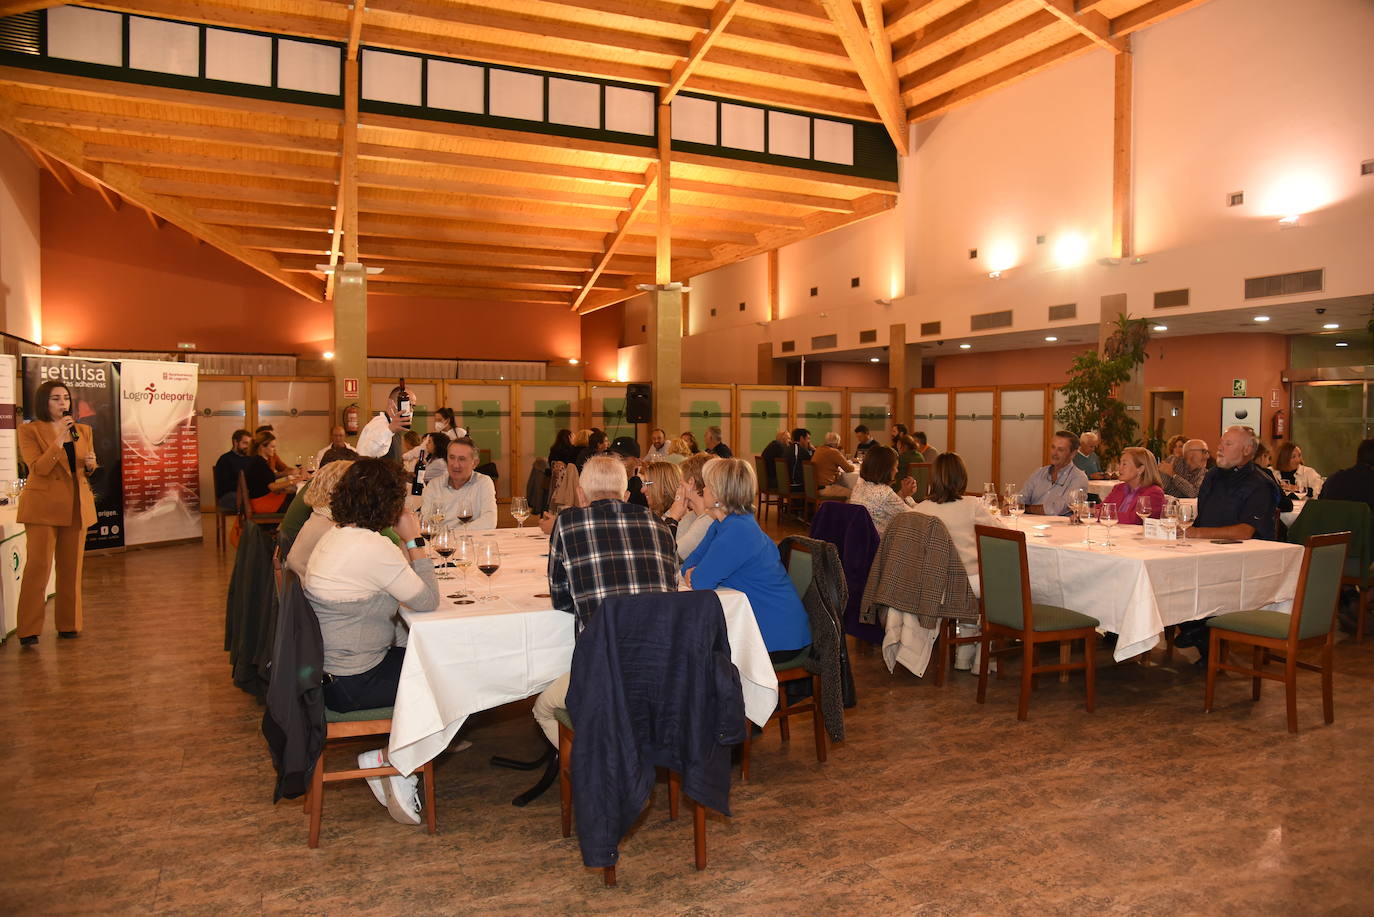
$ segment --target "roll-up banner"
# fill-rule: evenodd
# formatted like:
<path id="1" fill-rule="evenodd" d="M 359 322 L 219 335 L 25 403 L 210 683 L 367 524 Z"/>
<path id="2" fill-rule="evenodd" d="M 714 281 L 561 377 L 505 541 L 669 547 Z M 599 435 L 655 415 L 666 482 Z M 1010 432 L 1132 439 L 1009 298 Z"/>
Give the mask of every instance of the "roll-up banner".
<path id="1" fill-rule="evenodd" d="M 198 451 L 195 405 L 197 389 L 198 365 L 178 362 L 125 360 L 120 362 L 122 455 L 124 492 L 125 544 L 133 545 L 200 537 L 202 533 L 200 509 Z"/>
<path id="2" fill-rule="evenodd" d="M 26 420 L 33 420 L 34 394 L 39 385 L 48 380 L 61 380 L 72 394 L 72 413 L 75 421 L 91 426 L 98 467 L 89 479 L 95 500 L 98 521 L 87 531 L 86 550 L 121 547 L 125 544 L 120 434 L 120 385 L 118 364 L 110 361 L 39 355 L 25 355 L 23 359 L 24 373 L 24 415 Z"/>

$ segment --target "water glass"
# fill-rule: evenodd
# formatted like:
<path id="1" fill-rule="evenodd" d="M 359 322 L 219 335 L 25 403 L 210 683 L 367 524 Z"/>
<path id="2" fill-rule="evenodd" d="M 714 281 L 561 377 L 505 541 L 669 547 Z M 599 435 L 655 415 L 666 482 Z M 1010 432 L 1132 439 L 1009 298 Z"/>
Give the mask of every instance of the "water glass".
<path id="1" fill-rule="evenodd" d="M 1182 532 L 1179 544 L 1181 548 L 1188 548 L 1187 531 L 1195 521 L 1197 514 L 1197 509 L 1195 505 L 1188 503 L 1178 503 L 1178 525 Z"/>
<path id="2" fill-rule="evenodd" d="M 524 523 L 530 515 L 530 509 L 527 499 L 523 497 L 515 496 L 511 498 L 510 512 L 517 524 L 518 530 L 522 528 Z"/>
<path id="3" fill-rule="evenodd" d="M 1101 525 L 1103 525 L 1107 532 L 1103 545 L 1109 549 L 1114 546 L 1111 537 L 1111 530 L 1118 522 L 1117 505 L 1110 503 L 1103 503 L 1099 508 L 1098 515 L 1098 519 Z"/>
<path id="4" fill-rule="evenodd" d="M 1019 517 L 1025 513 L 1026 507 L 1023 494 L 1017 492 L 1010 495 L 1008 501 L 1009 510 L 1014 522 L 1014 527 L 1019 528 Z"/>
<path id="5" fill-rule="evenodd" d="M 1150 518 L 1153 507 L 1150 496 L 1148 495 L 1142 495 L 1137 498 L 1135 507 L 1136 513 L 1142 520 Z"/>
<path id="6" fill-rule="evenodd" d="M 1179 520 L 1179 512 L 1180 506 L 1177 501 L 1167 501 L 1162 511 L 1161 522 L 1167 535 L 1174 535 L 1177 531 Z M 1177 542 L 1171 540 L 1165 542 L 1165 547 L 1172 548 L 1177 546 Z"/>
<path id="7" fill-rule="evenodd" d="M 1093 504 L 1089 503 L 1086 498 L 1074 505 L 1074 511 L 1076 512 L 1078 520 L 1083 524 L 1085 531 L 1083 544 L 1086 546 L 1091 546 L 1092 542 L 1090 537 L 1091 533 L 1091 525 L 1094 520 L 1094 509 Z"/>

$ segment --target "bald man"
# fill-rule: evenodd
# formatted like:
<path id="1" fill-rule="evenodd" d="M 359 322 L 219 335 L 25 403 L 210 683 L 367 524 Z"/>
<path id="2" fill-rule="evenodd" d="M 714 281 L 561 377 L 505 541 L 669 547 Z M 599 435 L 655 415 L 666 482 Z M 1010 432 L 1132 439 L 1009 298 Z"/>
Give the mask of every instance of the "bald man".
<path id="1" fill-rule="evenodd" d="M 1210 453 L 1207 442 L 1199 439 L 1191 439 L 1184 444 L 1184 454 L 1181 462 L 1165 462 L 1160 465 L 1161 474 L 1165 480 L 1165 495 L 1179 498 L 1193 498 L 1198 496 L 1200 487 L 1207 470 L 1207 466 Z"/>

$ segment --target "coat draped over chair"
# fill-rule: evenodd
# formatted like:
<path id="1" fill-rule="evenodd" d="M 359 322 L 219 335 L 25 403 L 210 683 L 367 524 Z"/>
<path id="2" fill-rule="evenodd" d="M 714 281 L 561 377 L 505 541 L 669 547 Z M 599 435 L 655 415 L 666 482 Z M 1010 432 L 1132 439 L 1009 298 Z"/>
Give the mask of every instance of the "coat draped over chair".
<path id="1" fill-rule="evenodd" d="M 842 626 L 842 612 L 847 603 L 848 593 L 843 570 L 838 552 L 833 544 L 801 536 L 788 536 L 778 546 L 785 563 L 791 544 L 800 543 L 810 548 L 812 563 L 812 579 L 801 598 L 807 613 L 812 636 L 812 651 L 805 664 L 806 671 L 821 676 L 822 696 L 820 702 L 826 730 L 832 741 L 843 741 L 845 736 L 843 710 L 856 705 L 856 692 Z"/>
<path id="2" fill-rule="evenodd" d="M 843 611 L 844 633 L 879 646 L 884 638 L 883 630 L 875 621 L 865 622 L 860 620 L 862 597 L 880 540 L 867 509 L 861 505 L 836 502 L 823 502 L 817 509 L 810 528 L 809 537 L 832 543 L 838 551 L 844 573 L 848 595 Z"/>

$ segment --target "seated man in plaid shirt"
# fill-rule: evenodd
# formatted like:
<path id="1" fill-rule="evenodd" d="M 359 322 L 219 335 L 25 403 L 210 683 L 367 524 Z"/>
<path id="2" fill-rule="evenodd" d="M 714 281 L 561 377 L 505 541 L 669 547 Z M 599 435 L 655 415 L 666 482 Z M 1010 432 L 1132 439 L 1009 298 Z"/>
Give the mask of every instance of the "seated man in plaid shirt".
<path id="1" fill-rule="evenodd" d="M 678 571 L 674 539 L 668 528 L 645 507 L 628 503 L 628 481 L 623 463 L 617 458 L 607 456 L 588 458 L 578 482 L 579 505 L 559 514 L 551 531 L 548 571 L 553 606 L 576 616 L 576 632 L 580 634 L 604 598 L 611 595 L 677 591 Z M 552 745 L 558 745 L 558 727 L 552 711 L 565 705 L 570 677 L 566 674 L 549 686 L 536 700 L 532 714 Z"/>

